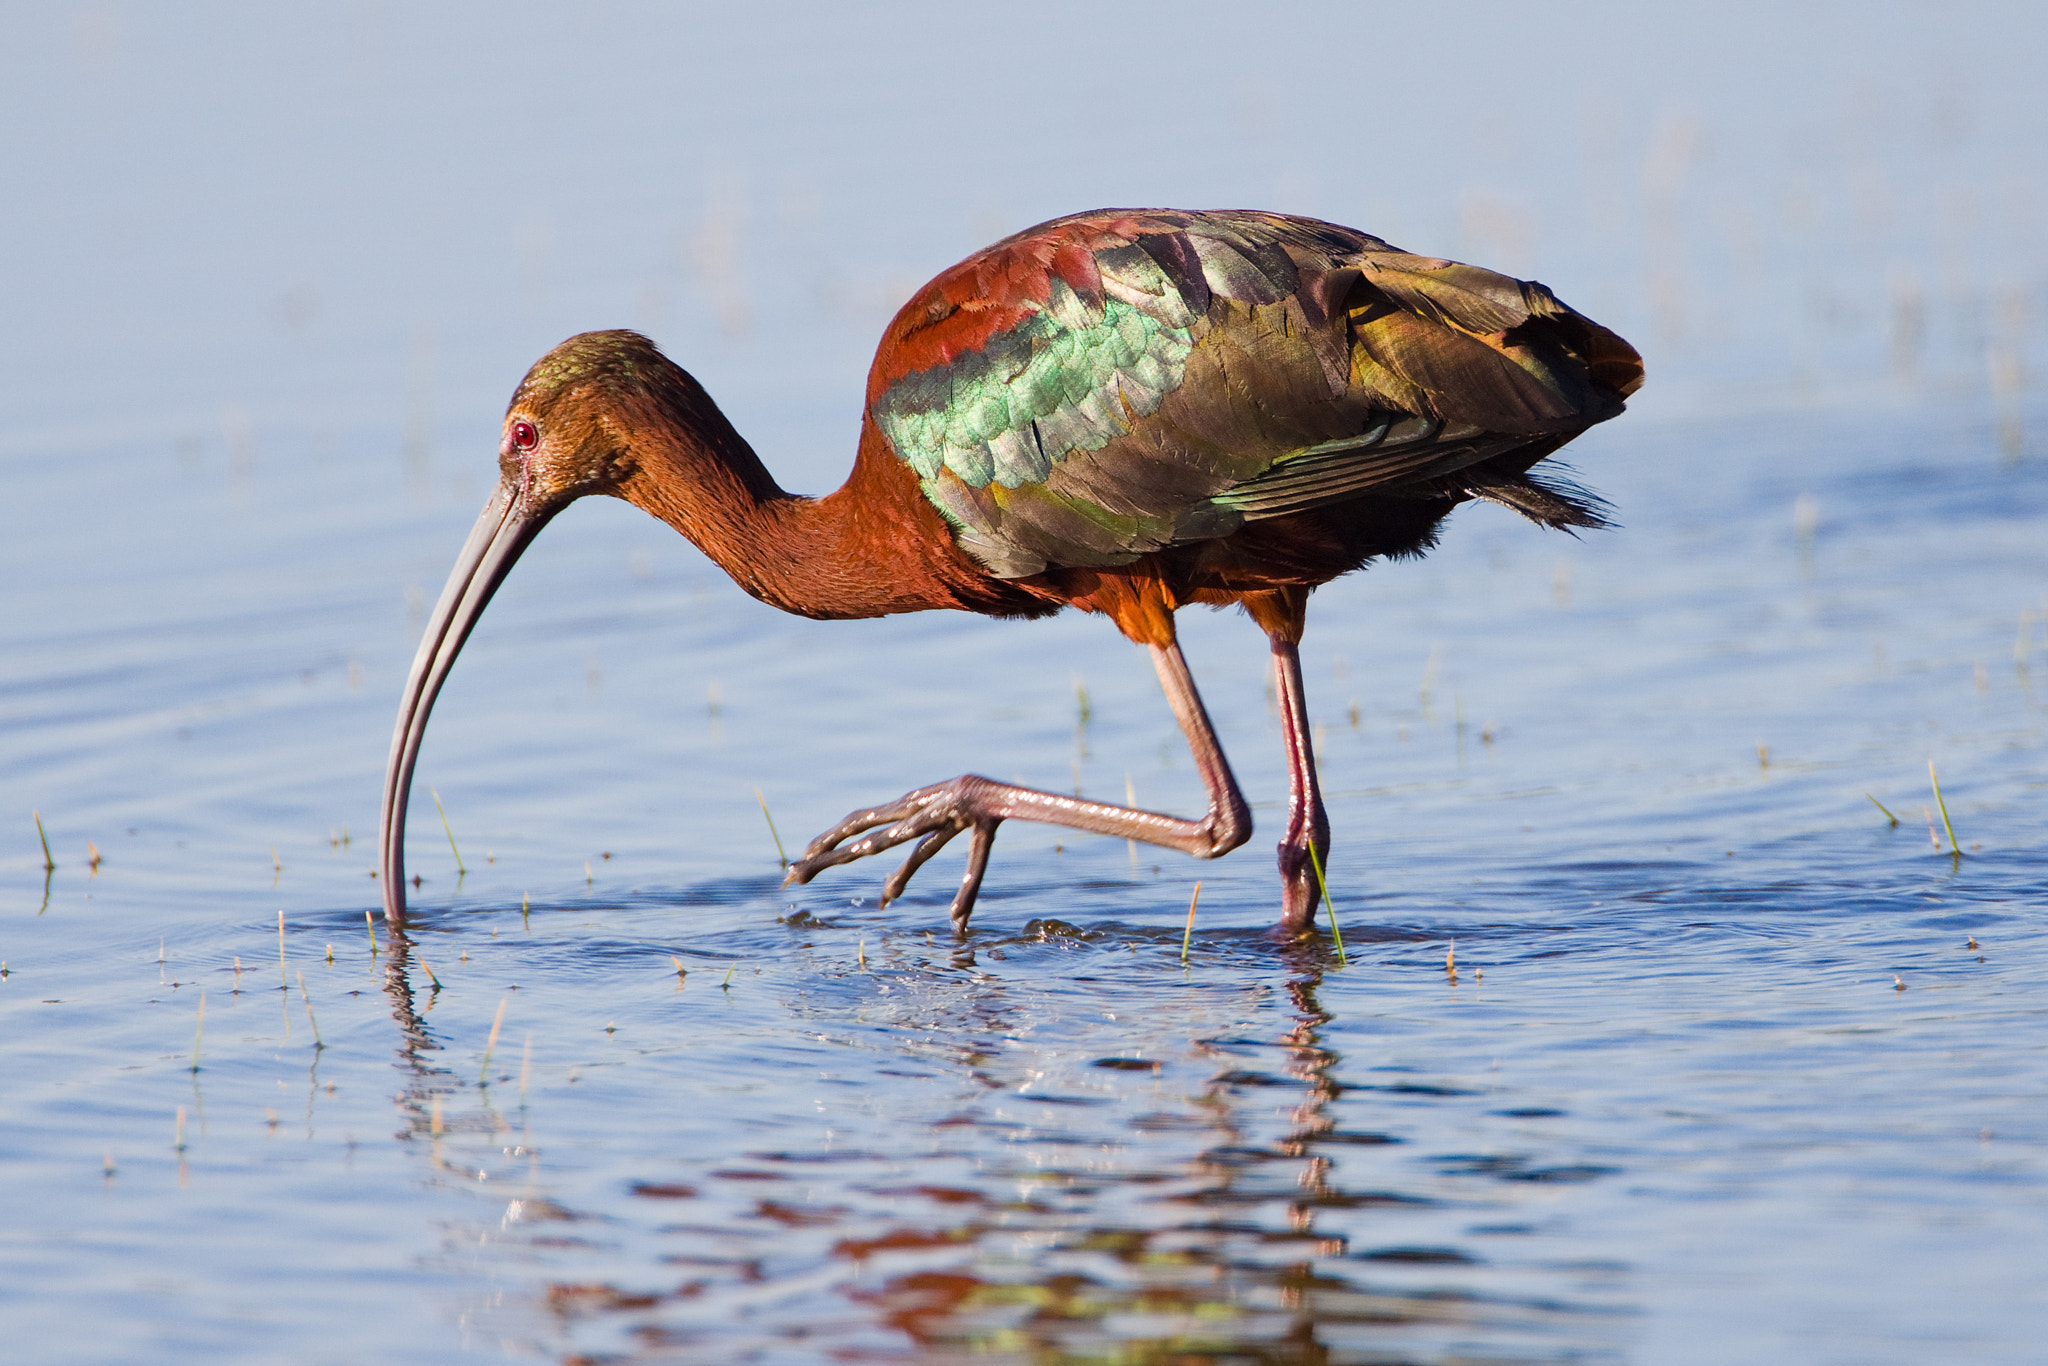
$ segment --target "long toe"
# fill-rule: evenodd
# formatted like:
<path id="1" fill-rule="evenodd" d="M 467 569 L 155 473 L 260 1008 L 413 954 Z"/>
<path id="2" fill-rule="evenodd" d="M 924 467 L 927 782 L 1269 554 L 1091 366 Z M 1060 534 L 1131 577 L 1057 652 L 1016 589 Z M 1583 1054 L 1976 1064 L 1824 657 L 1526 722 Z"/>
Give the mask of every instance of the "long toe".
<path id="1" fill-rule="evenodd" d="M 824 870 L 919 840 L 902 868 L 888 880 L 885 902 L 900 894 L 909 877 L 950 839 L 969 826 L 974 818 L 963 810 L 962 789 L 971 782 L 985 781 L 965 777 L 912 792 L 888 805 L 857 810 L 813 840 L 800 857 L 791 862 L 783 885 L 808 883 Z"/>
<path id="2" fill-rule="evenodd" d="M 968 924 L 985 874 L 994 837 L 1001 820 L 989 819 L 975 823 L 967 864 L 960 887 L 951 906 L 950 915 L 957 939 L 966 938 Z"/>
<path id="3" fill-rule="evenodd" d="M 880 903 L 884 907 L 900 896 L 915 873 L 965 827 L 955 826 L 937 830 L 924 837 L 902 864 L 886 881 Z"/>

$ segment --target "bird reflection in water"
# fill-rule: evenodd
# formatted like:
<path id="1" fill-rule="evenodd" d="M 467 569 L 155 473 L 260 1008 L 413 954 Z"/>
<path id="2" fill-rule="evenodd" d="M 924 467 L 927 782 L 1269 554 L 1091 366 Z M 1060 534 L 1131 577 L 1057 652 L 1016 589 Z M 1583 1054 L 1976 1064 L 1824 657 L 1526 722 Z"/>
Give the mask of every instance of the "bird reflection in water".
<path id="1" fill-rule="evenodd" d="M 601 1225 L 549 1198 L 522 1133 L 490 1106 L 489 1089 L 470 1087 L 429 1057 L 437 1047 L 418 999 L 404 933 L 392 935 L 386 981 L 412 1079 L 399 1105 L 439 1172 L 474 1177 L 469 1163 L 449 1154 L 488 1146 L 494 1161 L 526 1151 L 530 1188 L 511 1204 L 500 1233 L 550 1265 L 530 1297 L 553 1341 L 528 1345 L 571 1361 L 726 1361 L 795 1350 L 804 1360 L 1333 1363 L 1338 1362 L 1553 1361 L 1615 1352 L 1625 1318 L 1603 1297 L 1560 1293 L 1556 1274 L 1492 1266 L 1462 1241 L 1467 1212 L 1493 1202 L 1446 1198 L 1406 1166 L 1369 1160 L 1369 1154 L 1401 1140 L 1344 1125 L 1360 1120 L 1365 1092 L 1415 1092 L 1404 1103 L 1450 1103 L 1428 1088 L 1341 1081 L 1342 1056 L 1324 1042 L 1331 1017 L 1318 1001 L 1324 961 L 1305 948 L 1292 958 L 1285 986 L 1289 1025 L 1279 1038 L 1219 1037 L 1196 1041 L 1207 1075 L 1191 1089 L 1167 1080 L 1188 1070 L 1188 1059 L 1100 1058 L 1085 1076 L 1105 1083 L 1088 1094 L 1035 1093 L 1044 1073 L 1018 1083 L 1015 1066 L 1051 1068 L 1050 1055 L 1023 1056 L 992 1041 L 1014 1042 L 1025 1027 L 1016 981 L 985 977 L 961 981 L 956 964 L 935 958 L 926 988 L 943 994 L 945 1017 L 888 1055 L 871 1080 L 885 1089 L 896 1074 L 956 1083 L 988 1098 L 924 1125 L 900 1115 L 867 1136 L 911 1139 L 896 1151 L 740 1151 L 701 1155 L 703 1172 L 683 1182 L 663 1177 L 634 1184 L 632 1209 L 655 1214 L 665 1251 L 643 1276 L 576 1278 L 573 1265 L 596 1254 L 577 1226 Z M 1427 1245 L 1401 1239 L 1455 1220 L 1460 1237 Z M 1381 1172 L 1383 1187 L 1341 1179 L 1346 1166 Z M 570 1340 L 601 1339 L 611 1344 L 594 1357 L 569 1351 Z M 460 1116 L 442 1112 L 456 1096 L 482 1095 Z"/>

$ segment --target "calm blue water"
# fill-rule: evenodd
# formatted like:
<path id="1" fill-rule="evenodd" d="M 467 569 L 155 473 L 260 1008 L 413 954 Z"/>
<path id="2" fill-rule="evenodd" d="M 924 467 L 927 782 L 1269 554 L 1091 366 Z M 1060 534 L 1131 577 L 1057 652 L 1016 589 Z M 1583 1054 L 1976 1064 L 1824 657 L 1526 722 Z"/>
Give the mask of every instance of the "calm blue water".
<path id="1" fill-rule="evenodd" d="M 0 143 L 9 177 L 0 337 L 0 963 L 0 1309 L 24 1361 L 530 1359 L 709 1362 L 2028 1362 L 2048 1324 L 2039 1249 L 2048 1230 L 2048 534 L 2044 99 L 2027 66 L 2031 10 L 1719 11 L 1711 22 L 1588 6 L 1575 27 L 1488 5 L 1448 10 L 1449 35 L 1397 12 L 1128 10 L 978 18 L 591 6 L 570 10 L 203 10 L 197 23 L 117 5 L 16 16 Z M 1099 620 L 801 622 L 747 600 L 681 539 L 622 504 L 577 506 L 543 535 L 487 615 L 440 703 L 421 762 L 409 861 L 423 879 L 410 943 L 367 929 L 378 784 L 398 689 L 432 598 L 486 490 L 502 401 L 533 355 L 580 327 L 642 325 L 705 380 L 793 488 L 837 482 L 872 337 L 909 288 L 985 240 L 1065 209 L 1110 202 L 1260 203 L 1537 276 L 1643 346 L 1652 378 L 1635 410 L 1570 450 L 1624 528 L 1575 541 L 1472 507 L 1428 561 L 1378 568 L 1319 593 L 1304 654 L 1337 844 L 1330 871 L 1345 948 L 1276 949 L 1271 837 L 1286 783 L 1258 632 L 1234 615 L 1186 614 L 1186 648 L 1263 831 L 1220 864 L 1010 824 L 965 947 L 944 932 L 953 854 L 880 913 L 881 862 L 784 893 L 761 799 L 792 847 L 855 806 L 966 770 L 1192 811 L 1201 791 L 1145 659 Z"/>

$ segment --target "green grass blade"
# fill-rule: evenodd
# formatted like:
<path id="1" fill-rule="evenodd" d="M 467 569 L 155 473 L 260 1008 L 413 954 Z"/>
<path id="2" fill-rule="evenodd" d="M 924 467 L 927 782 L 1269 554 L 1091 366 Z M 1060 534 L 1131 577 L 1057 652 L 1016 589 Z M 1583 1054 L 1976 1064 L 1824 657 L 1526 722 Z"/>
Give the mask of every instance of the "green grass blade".
<path id="1" fill-rule="evenodd" d="M 1341 929 L 1326 882 L 1319 855 L 1311 838 L 1309 850 L 1319 889 L 1328 910 L 1335 944 L 1339 956 L 1340 966 L 1348 966 L 1348 960 L 1341 934 Z"/>

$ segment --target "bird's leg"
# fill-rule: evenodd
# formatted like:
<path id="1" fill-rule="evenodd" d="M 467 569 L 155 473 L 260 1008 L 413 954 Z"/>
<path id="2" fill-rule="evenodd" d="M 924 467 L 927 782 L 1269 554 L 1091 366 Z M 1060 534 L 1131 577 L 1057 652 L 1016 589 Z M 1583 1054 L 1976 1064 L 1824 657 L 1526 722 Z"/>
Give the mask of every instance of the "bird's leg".
<path id="1" fill-rule="evenodd" d="M 1214 858 L 1242 844 L 1251 834 L 1251 818 L 1177 642 L 1149 646 L 1164 689 L 1183 730 L 1210 799 L 1209 811 L 1198 821 L 1106 804 L 967 775 L 917 790 L 887 805 L 856 811 L 817 838 L 790 867 L 784 883 L 806 883 L 827 868 L 918 840 L 906 862 L 885 883 L 883 902 L 900 894 L 912 875 L 946 843 L 963 831 L 973 830 L 967 869 L 950 911 L 956 930 L 963 935 L 983 878 L 996 829 L 1006 819 L 1030 820 L 1168 847 L 1201 858 Z"/>
<path id="2" fill-rule="evenodd" d="M 1314 759 L 1297 645 L 1282 634 L 1274 633 L 1271 640 L 1283 733 L 1290 771 L 1290 797 L 1287 829 L 1278 847 L 1278 862 L 1283 884 L 1282 929 L 1299 933 L 1311 925 L 1319 900 L 1315 862 L 1327 868 L 1330 835 Z"/>

